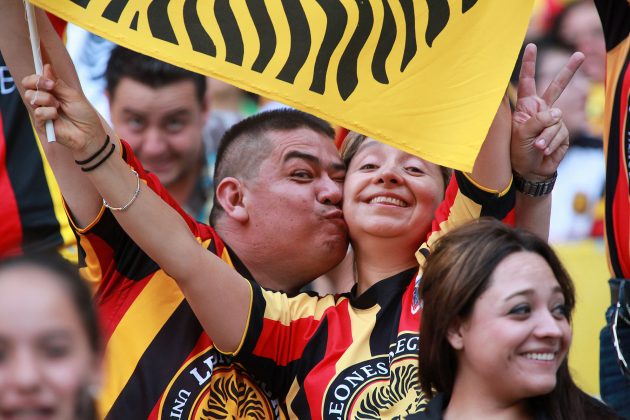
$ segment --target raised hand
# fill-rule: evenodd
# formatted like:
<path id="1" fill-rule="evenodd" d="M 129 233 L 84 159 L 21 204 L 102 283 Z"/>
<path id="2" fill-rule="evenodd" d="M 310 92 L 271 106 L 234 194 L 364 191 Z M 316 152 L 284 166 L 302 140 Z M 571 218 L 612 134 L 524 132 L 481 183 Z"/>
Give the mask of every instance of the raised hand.
<path id="1" fill-rule="evenodd" d="M 89 152 L 92 146 L 102 143 L 106 135 L 99 116 L 82 93 L 68 86 L 65 82 L 54 75 L 51 66 L 47 64 L 44 68 L 43 76 L 31 75 L 24 78 L 22 82 L 25 89 L 25 98 L 32 108 L 35 122 L 39 126 L 43 126 L 46 120 L 53 120 L 57 142 L 69 148 L 77 155 Z"/>
<path id="2" fill-rule="evenodd" d="M 552 107 L 555 102 L 569 83 L 575 73 L 584 60 L 584 55 L 579 52 L 574 53 L 564 67 L 556 76 L 541 96 L 538 95 L 535 79 L 535 73 L 537 50 L 535 44 L 528 44 L 524 51 L 518 85 L 518 98 L 513 116 L 512 125 L 511 160 L 513 169 L 527 179 L 533 182 L 547 179 L 553 175 L 569 147 L 569 140 L 568 131 L 561 119 L 562 115 L 560 110 Z"/>

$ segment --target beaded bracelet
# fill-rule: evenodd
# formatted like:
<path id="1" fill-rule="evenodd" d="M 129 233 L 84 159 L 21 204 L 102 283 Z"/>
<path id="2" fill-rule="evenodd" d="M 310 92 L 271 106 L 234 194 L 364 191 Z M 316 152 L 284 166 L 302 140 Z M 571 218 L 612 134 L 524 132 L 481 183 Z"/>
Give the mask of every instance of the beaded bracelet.
<path id="1" fill-rule="evenodd" d="M 136 176 L 137 182 L 136 190 L 134 192 L 130 200 L 126 204 L 121 207 L 114 207 L 107 203 L 103 197 L 103 205 L 107 208 L 112 211 L 124 211 L 132 205 L 139 195 L 140 191 L 140 179 L 138 174 L 135 170 L 131 169 L 131 172 Z"/>

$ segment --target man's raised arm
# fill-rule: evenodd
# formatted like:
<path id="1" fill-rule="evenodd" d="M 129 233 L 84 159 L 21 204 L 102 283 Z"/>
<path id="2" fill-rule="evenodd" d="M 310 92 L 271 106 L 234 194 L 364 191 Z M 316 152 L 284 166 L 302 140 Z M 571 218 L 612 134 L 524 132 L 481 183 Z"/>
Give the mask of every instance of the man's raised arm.
<path id="1" fill-rule="evenodd" d="M 88 103 L 84 95 L 55 76 L 47 63 L 41 78 L 36 75 L 27 76 L 23 82 L 27 90 L 24 95 L 28 98 L 35 94 L 36 85 L 41 91 L 32 105 L 35 109 L 33 114 L 38 124 L 43 125 L 45 120 L 53 120 L 59 147 L 66 147 L 77 163 L 71 162 L 75 167 L 84 169 L 78 176 L 90 180 L 107 203 L 119 223 L 130 237 L 167 273 L 176 280 L 206 332 L 220 349 L 227 352 L 232 352 L 238 349 L 247 324 L 252 293 L 248 282 L 222 260 L 199 244 L 180 215 L 140 180 L 138 174 L 115 152 L 121 144 L 112 136 L 113 146 L 105 140 L 106 134 L 97 113 Z"/>
<path id="2" fill-rule="evenodd" d="M 47 142 L 45 131 L 41 125 L 35 124 L 42 146 L 65 200 L 77 223 L 83 228 L 96 217 L 101 207 L 101 200 L 97 190 L 81 172 L 75 163 L 71 152 L 61 145 Z M 26 98 L 24 89 L 20 81 L 26 76 L 35 73 L 23 0 L 0 0 L 0 50 L 8 66 L 27 108 L 31 110 L 30 102 L 33 98 Z M 44 62 L 52 63 L 58 75 L 71 86 L 80 91 L 80 84 L 72 62 L 61 40 L 53 28 L 44 12 L 36 9 L 37 22 L 41 41 L 41 51 Z M 40 91 L 37 95 L 47 95 L 47 93 Z"/>

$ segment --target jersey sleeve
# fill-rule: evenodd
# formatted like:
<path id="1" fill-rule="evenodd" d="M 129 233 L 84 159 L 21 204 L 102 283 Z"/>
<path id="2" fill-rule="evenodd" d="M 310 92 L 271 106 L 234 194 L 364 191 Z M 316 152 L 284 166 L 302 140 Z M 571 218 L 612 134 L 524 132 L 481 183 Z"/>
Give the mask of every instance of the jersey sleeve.
<path id="1" fill-rule="evenodd" d="M 135 299 L 147 282 L 160 268 L 126 233 L 116 220 L 111 211 L 102 206 L 96 218 L 84 228 L 78 228 L 70 209 L 66 206 L 66 211 L 79 242 L 79 265 L 82 276 L 92 284 L 95 291 L 95 300 L 103 313 L 111 317 L 111 326 L 115 325 L 116 313 L 122 311 Z M 185 213 L 160 183 L 156 176 L 145 171 L 127 143 L 121 140 L 123 158 L 139 175 L 141 180 L 182 216 L 192 233 L 201 241 L 213 238 L 211 251 L 216 249 L 215 243 L 220 241 L 212 228 L 196 221 Z M 107 336 L 110 322 L 105 318 L 103 327 Z"/>
<path id="2" fill-rule="evenodd" d="M 595 4 L 598 11 L 604 32 L 604 36 L 606 41 L 606 48 L 608 52 L 613 49 L 627 38 L 630 33 L 630 1 L 626 0 L 595 0 Z"/>
<path id="3" fill-rule="evenodd" d="M 476 183 L 467 175 L 459 171 L 454 171 L 445 193 L 445 197 L 436 211 L 432 223 L 431 230 L 428 234 L 426 240 L 420 247 L 416 255 L 421 264 L 427 255 L 432 244 L 447 232 L 472 220 L 482 217 L 493 217 L 503 221 L 509 217 L 513 211 L 515 204 L 515 191 L 512 183 L 503 191 L 498 191 L 486 188 Z"/>
<path id="4" fill-rule="evenodd" d="M 605 113 L 604 145 L 606 166 L 605 208 L 604 212 L 606 245 L 611 275 L 618 278 L 630 278 L 630 195 L 630 2 L 626 0 L 596 0 L 595 3 L 602 22 L 607 49 L 606 64 L 607 68 L 605 86 L 606 96 Z"/>
<path id="5" fill-rule="evenodd" d="M 293 380 L 300 373 L 296 371 L 296 363 L 301 357 L 307 345 L 316 334 L 324 334 L 321 340 L 312 340 L 325 346 L 326 322 L 322 320 L 339 304 L 347 304 L 347 299 L 333 296 L 319 297 L 312 293 L 300 293 L 292 297 L 284 293 L 267 290 L 252 281 L 252 303 L 248 325 L 241 345 L 236 354 L 236 360 L 240 363 L 258 379 L 273 386 L 271 391 L 283 401 Z"/>

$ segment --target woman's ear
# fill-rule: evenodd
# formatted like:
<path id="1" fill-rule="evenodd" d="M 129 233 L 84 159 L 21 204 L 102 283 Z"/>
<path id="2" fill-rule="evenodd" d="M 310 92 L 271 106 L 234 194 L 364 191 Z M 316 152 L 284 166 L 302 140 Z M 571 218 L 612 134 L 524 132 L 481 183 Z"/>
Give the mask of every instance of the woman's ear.
<path id="1" fill-rule="evenodd" d="M 452 347 L 456 350 L 461 350 L 464 348 L 463 333 L 463 324 L 460 322 L 455 322 L 449 329 L 447 333 L 447 339 Z"/>
<path id="2" fill-rule="evenodd" d="M 232 218 L 241 223 L 245 223 L 250 219 L 243 199 L 244 195 L 244 185 L 238 179 L 231 177 L 226 177 L 220 182 L 215 191 L 216 197 L 227 215 Z"/>

